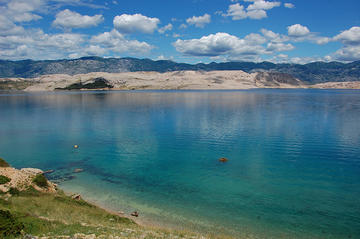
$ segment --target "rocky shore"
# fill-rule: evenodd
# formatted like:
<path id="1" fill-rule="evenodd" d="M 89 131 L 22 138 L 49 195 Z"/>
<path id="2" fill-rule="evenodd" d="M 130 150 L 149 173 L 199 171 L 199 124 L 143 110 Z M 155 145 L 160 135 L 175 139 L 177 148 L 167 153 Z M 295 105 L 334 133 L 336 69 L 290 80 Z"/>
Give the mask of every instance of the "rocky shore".
<path id="1" fill-rule="evenodd" d="M 16 169 L 7 164 L 4 160 L 0 158 L 0 238 L 46 239 L 54 238 L 75 239 L 118 239 L 122 238 L 126 239 L 151 238 L 183 238 L 187 239 L 224 238 L 229 238 L 224 236 L 207 236 L 188 231 L 178 231 L 139 225 L 129 218 L 122 214 L 108 211 L 85 201 L 77 194 L 68 196 L 53 183 L 46 179 L 43 173 L 49 173 L 39 169 L 31 168 Z M 134 218 L 140 215 L 134 212 Z"/>

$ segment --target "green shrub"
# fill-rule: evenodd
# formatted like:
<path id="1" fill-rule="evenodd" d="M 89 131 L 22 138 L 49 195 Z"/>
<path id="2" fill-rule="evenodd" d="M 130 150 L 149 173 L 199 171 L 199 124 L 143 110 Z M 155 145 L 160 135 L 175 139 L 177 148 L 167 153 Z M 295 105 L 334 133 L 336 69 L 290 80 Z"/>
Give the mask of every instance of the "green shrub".
<path id="1" fill-rule="evenodd" d="M 0 185 L 5 184 L 11 181 L 11 179 L 3 175 L 0 175 Z"/>
<path id="2" fill-rule="evenodd" d="M 38 174 L 33 180 L 34 183 L 38 186 L 44 188 L 48 187 L 48 182 L 46 178 L 43 174 Z"/>
<path id="3" fill-rule="evenodd" d="M 10 165 L 2 158 L 0 158 L 0 167 L 10 167 Z"/>
<path id="4" fill-rule="evenodd" d="M 18 221 L 16 217 L 13 216 L 9 211 L 5 210 L 0 210 L 0 236 L 1 238 L 5 238 L 15 236 L 19 236 L 24 228 L 24 226 L 22 223 Z"/>
<path id="5" fill-rule="evenodd" d="M 9 193 L 13 196 L 17 196 L 21 193 L 20 192 L 17 188 L 12 187 L 9 189 Z"/>

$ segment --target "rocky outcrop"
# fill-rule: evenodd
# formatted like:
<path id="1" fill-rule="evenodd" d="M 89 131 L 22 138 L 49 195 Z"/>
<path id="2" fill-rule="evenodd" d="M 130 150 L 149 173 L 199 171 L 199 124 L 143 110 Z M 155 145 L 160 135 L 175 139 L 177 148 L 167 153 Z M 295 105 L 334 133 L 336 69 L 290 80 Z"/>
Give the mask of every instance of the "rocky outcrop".
<path id="1" fill-rule="evenodd" d="M 0 191 L 7 193 L 11 188 L 15 188 L 20 191 L 22 191 L 27 190 L 30 186 L 39 191 L 44 192 L 54 193 L 57 189 L 55 184 L 48 181 L 47 187 L 41 187 L 39 186 L 33 181 L 36 176 L 44 173 L 42 170 L 33 168 L 24 168 L 19 170 L 11 167 L 0 167 L 0 175 L 6 176 L 6 177 L 10 178 L 10 180 L 7 184 L 0 185 Z"/>

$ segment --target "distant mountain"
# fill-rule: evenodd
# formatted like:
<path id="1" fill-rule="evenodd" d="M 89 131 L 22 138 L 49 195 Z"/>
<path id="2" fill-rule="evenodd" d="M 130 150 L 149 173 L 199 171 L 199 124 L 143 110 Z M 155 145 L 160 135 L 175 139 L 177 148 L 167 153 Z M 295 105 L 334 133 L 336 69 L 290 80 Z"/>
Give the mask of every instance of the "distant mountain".
<path id="1" fill-rule="evenodd" d="M 67 74 L 71 75 L 80 74 L 84 74 L 92 72 L 106 72 L 113 73 L 143 71 L 153 71 L 160 72 L 192 70 L 199 71 L 228 70 L 241 70 L 249 73 L 263 71 L 285 73 L 308 83 L 335 82 L 354 81 L 360 81 L 360 61 L 350 63 L 330 62 L 315 62 L 303 65 L 299 64 L 276 64 L 269 62 L 253 63 L 255 62 L 233 62 L 201 64 L 192 64 L 178 63 L 166 60 L 155 61 L 148 59 L 126 58 L 83 57 L 78 59 L 68 60 L 69 59 L 59 60 L 46 60 L 42 61 L 24 60 L 18 61 L 0 60 L 0 78 L 18 77 L 31 78 L 49 74 Z"/>

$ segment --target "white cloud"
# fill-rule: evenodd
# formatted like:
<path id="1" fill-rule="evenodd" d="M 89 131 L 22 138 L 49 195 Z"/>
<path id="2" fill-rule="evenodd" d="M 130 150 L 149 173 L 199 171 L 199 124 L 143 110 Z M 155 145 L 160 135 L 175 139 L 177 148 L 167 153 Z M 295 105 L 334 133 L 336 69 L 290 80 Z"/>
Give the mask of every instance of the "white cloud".
<path id="1" fill-rule="evenodd" d="M 288 35 L 294 37 L 303 37 L 309 34 L 310 33 L 309 29 L 305 26 L 303 26 L 299 24 L 295 24 L 288 27 L 287 26 L 288 31 Z"/>
<path id="2" fill-rule="evenodd" d="M 287 8 L 291 8 L 289 9 L 295 8 L 295 5 L 291 3 L 284 3 L 284 6 Z"/>
<path id="3" fill-rule="evenodd" d="M 45 4 L 45 1 L 41 0 L 10 0 L 12 1 L 7 1 L 7 4 L 3 6 L 0 6 L 1 15 L 5 16 L 10 20 L 14 22 L 28 22 L 41 19 L 42 17 L 39 15 L 32 12 L 36 11 L 40 11 L 39 10 L 44 8 Z"/>
<path id="4" fill-rule="evenodd" d="M 273 31 L 265 29 L 262 29 L 260 30 L 263 35 L 269 40 L 272 42 L 282 42 L 289 41 L 289 38 L 287 36 L 281 35 L 277 33 L 274 33 Z"/>
<path id="5" fill-rule="evenodd" d="M 76 12 L 71 11 L 68 9 L 66 9 L 56 14 L 56 17 L 52 24 L 55 26 L 65 28 L 87 28 L 92 26 L 96 26 L 101 23 L 104 19 L 102 15 L 93 15 L 95 16 L 82 15 Z"/>
<path id="6" fill-rule="evenodd" d="M 269 10 L 275 7 L 278 7 L 282 4 L 279 2 L 272 2 L 261 0 L 256 0 L 258 1 L 254 1 L 254 3 L 248 6 L 247 9 L 248 11 L 255 10 Z"/>
<path id="7" fill-rule="evenodd" d="M 221 15 L 227 17 L 232 17 L 232 20 L 239 20 L 248 18 L 253 19 L 262 19 L 267 17 L 267 12 L 265 11 L 272 9 L 272 8 L 280 6 L 280 2 L 272 2 L 261 0 L 246 0 L 246 2 L 254 2 L 246 8 L 246 10 L 244 6 L 238 3 L 232 4 L 228 7 L 227 13 Z"/>
<path id="8" fill-rule="evenodd" d="M 336 60 L 345 61 L 356 61 L 360 60 L 360 45 L 355 45 L 357 46 L 346 46 L 340 49 L 335 52 L 334 57 Z"/>
<path id="9" fill-rule="evenodd" d="M 227 33 L 222 33 L 220 32 L 215 34 L 211 34 L 207 36 L 204 36 L 198 39 L 183 40 L 179 39 L 175 42 L 173 44 L 177 51 L 185 55 L 192 56 L 198 56 L 221 57 L 225 57 L 230 60 L 256 60 L 260 59 L 260 55 L 265 54 L 272 54 L 272 52 L 268 51 L 264 48 L 263 44 L 266 43 L 266 39 L 259 34 L 255 34 L 253 33 L 248 35 L 243 38 L 239 38 L 235 36 L 231 35 Z"/>
<path id="10" fill-rule="evenodd" d="M 226 14 L 223 14 L 223 16 L 227 16 L 232 17 L 232 20 L 237 20 L 244 19 L 248 17 L 247 13 L 244 8 L 244 6 L 239 4 L 240 3 L 238 3 L 230 5 Z"/>
<path id="11" fill-rule="evenodd" d="M 347 30 L 346 30 L 335 36 L 333 39 L 337 41 L 341 41 L 343 44 L 350 45 L 360 45 L 360 27 L 356 26 L 355 26 Z"/>
<path id="12" fill-rule="evenodd" d="M 16 12 L 30 12 L 38 9 L 45 4 L 45 1 L 41 0 L 13 0 L 9 2 L 8 2 L 7 6 L 9 10 Z"/>
<path id="13" fill-rule="evenodd" d="M 247 16 L 251 19 L 259 19 L 266 18 L 267 16 L 267 15 L 266 11 L 262 10 L 252 10 L 247 12 Z"/>
<path id="14" fill-rule="evenodd" d="M 289 51 L 294 49 L 295 48 L 292 44 L 288 43 L 289 44 L 278 42 L 271 42 L 269 43 L 268 44 L 266 50 L 270 52 L 270 53 L 275 52 Z"/>
<path id="15" fill-rule="evenodd" d="M 170 23 L 166 25 L 159 29 L 158 28 L 158 32 L 162 34 L 166 32 L 167 31 L 171 31 L 173 29 L 173 25 Z"/>
<path id="16" fill-rule="evenodd" d="M 120 32 L 125 33 L 129 33 L 140 32 L 150 34 L 154 32 L 158 27 L 159 22 L 161 21 L 157 18 L 152 18 L 138 14 L 131 15 L 125 14 L 121 14 L 123 15 L 117 16 L 115 17 L 113 21 L 114 27 Z"/>
<path id="17" fill-rule="evenodd" d="M 202 28 L 207 24 L 211 22 L 211 16 L 209 14 L 205 14 L 202 16 L 194 16 L 190 18 L 189 18 L 185 21 L 190 25 L 195 25 L 197 27 Z"/>
<path id="18" fill-rule="evenodd" d="M 81 51 L 82 45 L 85 42 L 84 35 L 67 33 L 61 34 L 45 34 L 42 30 L 31 29 L 23 32 L 19 35 L 0 36 L 0 57 L 7 59 L 55 59 L 62 58 L 68 54 L 72 52 Z"/>
<path id="19" fill-rule="evenodd" d="M 143 53 L 147 53 L 154 47 L 145 42 L 140 42 L 136 40 L 129 40 L 124 37 L 121 33 L 114 29 L 110 32 L 105 32 L 96 36 L 94 36 L 90 39 L 90 43 L 103 49 L 106 49 L 106 51 L 123 52 Z"/>
<path id="20" fill-rule="evenodd" d="M 344 31 L 332 38 L 333 41 L 340 41 L 344 46 L 338 50 L 333 54 L 333 58 L 337 60 L 344 61 L 353 61 L 360 60 L 360 27 L 356 26 L 354 26 L 349 29 Z"/>

